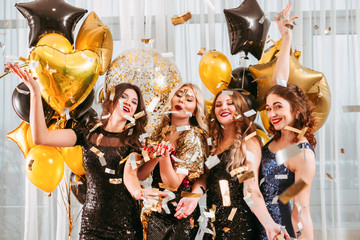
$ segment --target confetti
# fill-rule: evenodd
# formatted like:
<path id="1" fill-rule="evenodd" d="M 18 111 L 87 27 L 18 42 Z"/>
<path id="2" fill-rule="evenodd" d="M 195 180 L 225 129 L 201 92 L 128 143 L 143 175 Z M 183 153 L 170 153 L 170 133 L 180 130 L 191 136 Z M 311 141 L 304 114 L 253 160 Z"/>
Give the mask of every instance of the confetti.
<path id="1" fill-rule="evenodd" d="M 146 108 L 146 111 L 150 113 L 152 113 L 156 107 L 158 103 L 160 100 L 160 98 L 158 97 L 154 97 L 150 103 Z"/>
<path id="2" fill-rule="evenodd" d="M 287 87 L 287 81 L 286 80 L 282 80 L 277 78 L 276 81 L 277 79 L 277 85 L 284 86 L 282 87 Z"/>
<path id="3" fill-rule="evenodd" d="M 180 159 L 173 155 L 171 155 L 171 156 L 175 162 L 185 162 L 185 161 Z"/>
<path id="4" fill-rule="evenodd" d="M 181 197 L 196 198 L 201 198 L 202 196 L 202 194 L 200 193 L 195 193 L 182 191 L 181 193 Z"/>
<path id="5" fill-rule="evenodd" d="M 190 12 L 188 12 L 186 13 L 181 15 L 175 16 L 177 17 L 172 17 L 171 20 L 173 25 L 177 25 L 182 24 L 189 20 L 192 17 Z"/>
<path id="6" fill-rule="evenodd" d="M 99 156 L 103 156 L 104 155 L 100 150 L 93 146 L 90 148 L 90 152 L 91 151 L 95 154 Z"/>
<path id="7" fill-rule="evenodd" d="M 334 179 L 332 175 L 330 173 L 326 173 L 327 177 L 332 180 Z"/>
<path id="8" fill-rule="evenodd" d="M 302 213 L 302 209 L 300 203 L 296 201 L 294 204 L 296 205 L 298 213 L 299 218 L 303 220 Z"/>
<path id="9" fill-rule="evenodd" d="M 313 28 L 314 30 L 318 30 L 319 28 L 319 26 L 318 25 L 314 25 Z"/>
<path id="10" fill-rule="evenodd" d="M 240 114 L 236 112 L 235 112 L 233 116 L 233 119 L 236 120 L 240 119 L 241 118 L 241 114 Z"/>
<path id="11" fill-rule="evenodd" d="M 174 56 L 173 52 L 166 52 L 168 53 L 163 53 L 162 54 L 161 53 L 162 57 L 167 58 L 175 57 Z"/>
<path id="12" fill-rule="evenodd" d="M 31 171 L 32 171 L 32 166 L 35 160 L 31 159 L 29 162 L 28 166 L 28 170 Z"/>
<path id="13" fill-rule="evenodd" d="M 200 223 L 202 223 L 204 221 L 204 217 L 203 216 L 199 216 L 198 220 L 196 220 Z"/>
<path id="14" fill-rule="evenodd" d="M 170 201 L 176 198 L 176 195 L 172 192 L 167 189 L 166 188 L 163 192 L 167 194 L 167 195 L 164 199 L 163 197 L 162 203 L 162 207 L 168 215 L 169 214 L 171 213 L 169 208 L 167 204 Z M 160 186 L 160 183 L 159 184 Z"/>
<path id="15" fill-rule="evenodd" d="M 132 117 L 126 114 L 124 114 L 124 118 L 131 122 L 133 124 L 135 124 L 135 119 Z"/>
<path id="16" fill-rule="evenodd" d="M 212 138 L 210 136 L 208 139 L 207 137 L 207 142 L 208 146 L 211 146 L 212 144 Z"/>
<path id="17" fill-rule="evenodd" d="M 96 141 L 96 145 L 99 146 L 100 145 L 102 138 L 103 140 L 104 135 L 101 133 L 100 133 L 97 138 Z"/>
<path id="18" fill-rule="evenodd" d="M 181 168 L 177 168 L 176 173 L 187 175 L 189 174 L 189 170 L 187 169 Z"/>
<path id="19" fill-rule="evenodd" d="M 204 54 L 205 50 L 205 48 L 203 47 L 201 48 L 200 48 L 199 52 L 196 54 L 202 56 Z"/>
<path id="20" fill-rule="evenodd" d="M 205 211 L 203 212 L 205 217 L 208 218 L 214 218 L 215 217 L 215 213 L 213 211 L 207 212 Z"/>
<path id="21" fill-rule="evenodd" d="M 288 175 L 286 174 L 282 174 L 278 175 L 275 175 L 275 179 L 283 180 L 284 179 L 288 179 Z"/>
<path id="22" fill-rule="evenodd" d="M 27 95 L 30 94 L 30 91 L 23 90 L 17 87 L 16 86 L 16 90 L 21 94 Z"/>
<path id="23" fill-rule="evenodd" d="M 229 184 L 227 180 L 220 180 L 219 182 L 221 194 L 222 196 L 223 206 L 228 207 L 226 206 L 231 206 L 231 200 L 230 195 Z"/>
<path id="24" fill-rule="evenodd" d="M 142 142 L 144 140 L 146 140 L 144 139 L 151 136 L 151 133 L 144 133 L 139 136 L 139 141 Z"/>
<path id="25" fill-rule="evenodd" d="M 300 179 L 295 183 L 293 184 L 288 188 L 281 194 L 280 193 L 279 199 L 283 204 L 287 204 L 291 198 L 295 197 L 298 193 L 302 191 L 307 185 L 302 179 Z"/>
<path id="26" fill-rule="evenodd" d="M 207 4 L 210 9 L 214 12 L 216 11 L 216 9 L 212 2 L 209 0 L 204 0 Z"/>
<path id="27" fill-rule="evenodd" d="M 259 183 L 259 187 L 260 186 L 265 182 L 265 178 L 262 178 Z"/>
<path id="28" fill-rule="evenodd" d="M 236 213 L 237 209 L 238 208 L 232 208 L 232 209 L 228 217 L 228 220 L 231 221 L 232 221 Z"/>
<path id="29" fill-rule="evenodd" d="M 111 184 L 121 184 L 122 182 L 122 178 L 110 178 L 109 181 Z"/>
<path id="30" fill-rule="evenodd" d="M 216 88 L 220 88 L 224 83 L 225 85 L 225 82 L 220 82 L 217 86 Z"/>
<path id="31" fill-rule="evenodd" d="M 99 127 L 103 125 L 102 122 L 97 123 L 89 132 L 90 132 L 90 133 L 97 129 Z"/>
<path id="32" fill-rule="evenodd" d="M 137 168 L 136 158 L 135 160 L 135 156 L 136 155 L 132 154 L 130 156 L 130 163 L 133 171 L 134 170 Z"/>
<path id="33" fill-rule="evenodd" d="M 324 33 L 327 34 L 332 30 L 331 26 L 329 28 L 328 26 L 328 30 L 327 28 Z"/>
<path id="34" fill-rule="evenodd" d="M 150 161 L 150 158 L 147 151 L 146 150 L 142 150 L 142 154 L 144 158 L 144 162 L 146 162 Z"/>
<path id="35" fill-rule="evenodd" d="M 245 137 L 245 141 L 247 141 L 258 134 L 256 132 L 255 130 L 254 132 L 250 134 Z"/>
<path id="36" fill-rule="evenodd" d="M 255 172 L 252 171 L 248 172 L 239 176 L 238 179 L 239 183 L 241 183 L 249 179 L 254 178 L 254 173 Z"/>
<path id="37" fill-rule="evenodd" d="M 176 131 L 180 132 L 190 130 L 190 125 L 186 125 L 188 126 L 184 126 L 176 127 Z"/>
<path id="38" fill-rule="evenodd" d="M 83 52 L 81 54 L 81 57 L 85 59 L 85 60 L 89 62 L 93 62 L 95 60 L 89 57 Z"/>
<path id="39" fill-rule="evenodd" d="M 349 106 L 345 106 L 341 107 L 343 108 L 343 112 L 360 112 L 360 105 L 350 105 Z"/>
<path id="40" fill-rule="evenodd" d="M 134 119 L 136 120 L 146 115 L 146 113 L 143 109 L 143 111 L 139 112 L 134 115 Z"/>
<path id="41" fill-rule="evenodd" d="M 101 119 L 108 119 L 111 115 L 111 113 L 109 113 L 106 115 L 101 116 Z"/>
<path id="42" fill-rule="evenodd" d="M 228 90 L 222 90 L 222 94 L 227 95 L 233 95 L 233 92 Z"/>
<path id="43" fill-rule="evenodd" d="M 218 155 L 211 155 L 207 158 L 207 162 L 206 160 L 205 164 L 209 170 L 210 169 L 213 168 L 215 166 L 220 163 L 220 161 L 218 157 L 216 156 Z"/>
<path id="44" fill-rule="evenodd" d="M 279 196 L 280 195 L 277 195 L 273 198 L 272 203 L 272 204 L 276 204 L 278 202 Z"/>
<path id="45" fill-rule="evenodd" d="M 286 161 L 297 155 L 301 153 L 302 150 L 295 144 L 293 144 L 286 148 L 278 151 L 277 153 L 276 151 L 276 156 L 277 164 L 280 165 L 284 164 Z"/>
<path id="46" fill-rule="evenodd" d="M 243 114 L 247 117 L 250 117 L 254 115 L 256 115 L 256 111 L 253 109 L 252 109 L 248 111 Z"/>
<path id="47" fill-rule="evenodd" d="M 173 186 L 167 185 L 163 183 L 160 183 L 158 184 L 160 188 L 169 190 L 170 191 L 174 192 L 178 190 L 178 188 Z"/>
<path id="48" fill-rule="evenodd" d="M 225 233 L 226 232 L 230 231 L 230 228 L 226 227 L 222 229 Z"/>
<path id="49" fill-rule="evenodd" d="M 243 173 L 243 172 L 248 170 L 248 167 L 245 165 L 239 167 L 235 169 L 233 169 L 230 173 L 231 177 L 235 176 L 236 174 Z"/>
<path id="50" fill-rule="evenodd" d="M 100 156 L 98 157 L 100 158 L 98 158 L 101 165 L 102 166 L 108 165 L 107 164 L 107 163 L 104 157 Z"/>
<path id="51" fill-rule="evenodd" d="M 115 170 L 107 168 L 105 168 L 105 173 L 111 174 L 114 175 L 115 174 Z"/>
<path id="52" fill-rule="evenodd" d="M 131 136 L 133 133 L 133 129 L 130 129 L 127 135 L 127 136 Z"/>
<path id="53" fill-rule="evenodd" d="M 192 117 L 192 113 L 191 112 L 187 112 L 186 110 L 186 114 L 189 115 L 190 119 Z"/>
<path id="54" fill-rule="evenodd" d="M 260 24 L 263 24 L 266 19 L 265 15 L 263 15 L 259 21 Z"/>
<path id="55" fill-rule="evenodd" d="M 141 42 L 144 42 L 146 44 L 150 44 L 154 43 L 155 39 L 151 38 L 147 38 L 149 39 L 141 39 Z"/>
<path id="56" fill-rule="evenodd" d="M 251 208 L 251 207 L 255 207 L 256 205 L 251 198 L 252 197 L 248 195 L 243 198 L 248 206 Z"/>
<path id="57" fill-rule="evenodd" d="M 258 82 L 256 81 L 262 80 L 267 78 L 265 77 L 260 77 L 255 79 L 250 83 Z"/>

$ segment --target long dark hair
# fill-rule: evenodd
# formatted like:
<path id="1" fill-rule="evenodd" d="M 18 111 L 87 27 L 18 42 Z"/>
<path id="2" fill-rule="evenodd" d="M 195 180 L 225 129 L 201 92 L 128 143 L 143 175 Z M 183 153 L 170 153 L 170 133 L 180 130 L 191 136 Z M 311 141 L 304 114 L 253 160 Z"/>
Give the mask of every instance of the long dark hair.
<path id="1" fill-rule="evenodd" d="M 256 125 L 251 123 L 252 117 L 249 118 L 244 115 L 244 113 L 250 110 L 248 105 L 245 99 L 240 93 L 235 90 L 231 89 L 226 89 L 226 91 L 231 91 L 233 95 L 229 95 L 233 101 L 237 113 L 241 115 L 238 121 L 236 121 L 236 134 L 233 146 L 230 153 L 230 159 L 228 162 L 226 167 L 228 172 L 230 172 L 235 169 L 243 165 L 246 155 L 244 147 L 245 139 L 246 136 L 256 131 Z M 212 148 L 211 153 L 214 154 L 221 143 L 224 139 L 224 130 L 221 126 L 220 122 L 216 119 L 215 112 L 216 101 L 219 96 L 222 92 L 221 91 L 215 96 L 209 117 L 209 135 L 212 136 Z M 256 135 L 256 139 L 259 140 L 259 139 Z"/>
<path id="2" fill-rule="evenodd" d="M 112 100 L 110 99 L 111 95 L 110 92 L 107 94 L 102 105 L 103 110 L 101 116 L 100 120 L 105 128 L 108 123 L 109 118 L 102 118 L 105 116 L 113 113 L 115 105 L 116 105 L 119 99 L 125 90 L 130 89 L 134 90 L 136 93 L 138 98 L 138 102 L 135 114 L 142 111 L 145 111 L 145 105 L 141 91 L 138 87 L 129 83 L 122 83 L 115 86 L 115 93 Z M 131 137 L 133 143 L 140 147 L 139 136 L 145 132 L 145 127 L 147 123 L 147 115 L 146 115 L 136 120 L 133 132 L 129 137 L 128 133 L 131 128 L 128 129 L 122 132 L 121 140 L 124 145 L 128 144 Z M 130 123 L 128 120 L 126 124 Z"/>
<path id="3" fill-rule="evenodd" d="M 317 141 L 313 134 L 314 128 L 317 124 L 317 123 L 313 114 L 314 107 L 312 103 L 308 98 L 304 92 L 298 86 L 294 84 L 288 84 L 286 88 L 280 85 L 275 85 L 266 93 L 265 97 L 265 101 L 270 94 L 274 94 L 284 99 L 290 103 L 292 113 L 299 112 L 292 127 L 302 130 L 301 129 L 308 127 L 308 128 L 304 136 L 313 147 L 315 148 Z M 275 141 L 281 138 L 281 131 L 277 131 L 271 123 L 269 129 L 274 136 Z M 299 135 L 295 133 L 296 135 L 293 140 L 293 143 L 296 143 L 300 140 L 296 137 Z"/>

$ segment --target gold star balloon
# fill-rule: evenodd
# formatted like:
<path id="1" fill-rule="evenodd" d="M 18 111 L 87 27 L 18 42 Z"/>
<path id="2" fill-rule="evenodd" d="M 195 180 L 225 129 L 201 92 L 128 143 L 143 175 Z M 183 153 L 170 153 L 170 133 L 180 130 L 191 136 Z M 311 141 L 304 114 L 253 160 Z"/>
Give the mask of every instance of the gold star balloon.
<path id="1" fill-rule="evenodd" d="M 277 55 L 280 50 L 281 45 L 282 41 L 282 38 L 281 38 L 276 42 L 274 42 L 274 44 L 265 50 L 261 57 L 261 58 L 258 62 L 258 64 L 262 64 L 267 63 L 273 60 L 277 57 Z M 295 56 L 298 61 L 302 53 L 300 51 L 294 50 L 294 56 Z M 273 41 L 272 39 L 271 41 Z"/>
<path id="2" fill-rule="evenodd" d="M 325 77 L 323 73 L 307 68 L 301 65 L 292 52 L 290 59 L 290 74 L 288 83 L 292 83 L 295 84 L 302 89 L 313 103 L 315 107 L 314 114 L 315 117 L 318 122 L 315 131 L 319 129 L 325 122 L 329 114 L 331 102 L 331 94 Z M 259 106 L 259 111 L 264 110 L 265 108 L 265 100 L 264 98 L 267 91 L 273 86 L 272 77 L 275 67 L 277 59 L 276 59 L 268 63 L 250 66 L 249 69 L 256 80 L 257 78 L 258 92 L 257 99 Z"/>
<path id="3" fill-rule="evenodd" d="M 7 137 L 16 143 L 22 152 L 25 158 L 27 155 L 27 154 L 34 145 L 31 138 L 31 142 L 28 141 L 28 134 L 32 135 L 30 134 L 32 133 L 28 133 L 28 130 L 30 130 L 30 126 L 27 122 L 23 121 L 18 127 L 11 132 L 6 135 Z"/>

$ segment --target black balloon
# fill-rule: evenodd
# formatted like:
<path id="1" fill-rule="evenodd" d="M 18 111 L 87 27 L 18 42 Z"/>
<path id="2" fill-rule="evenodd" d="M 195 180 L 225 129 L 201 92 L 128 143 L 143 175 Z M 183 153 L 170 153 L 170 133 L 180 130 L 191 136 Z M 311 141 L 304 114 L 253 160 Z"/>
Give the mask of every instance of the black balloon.
<path id="1" fill-rule="evenodd" d="M 91 107 L 94 101 L 95 95 L 94 90 L 92 90 L 85 100 L 78 106 L 75 109 L 70 112 L 70 117 L 74 119 L 76 119 L 80 117 L 86 113 Z"/>
<path id="2" fill-rule="evenodd" d="M 244 89 L 238 88 L 234 88 L 234 90 L 235 90 L 241 94 L 244 98 L 250 110 L 251 109 L 255 109 L 253 110 L 257 111 L 257 107 L 258 108 L 256 99 L 251 93 Z"/>
<path id="3" fill-rule="evenodd" d="M 34 1 L 25 3 L 19 3 L 15 4 L 16 7 L 27 20 L 30 28 L 29 39 L 29 47 L 35 46 L 39 39 L 44 35 L 48 33 L 58 33 L 64 36 L 73 44 L 73 31 L 76 24 L 87 11 L 87 10 L 75 7 L 67 3 L 62 0 L 38 0 Z"/>
<path id="4" fill-rule="evenodd" d="M 30 109 L 30 92 L 28 88 L 24 83 L 20 83 L 15 89 L 13 92 L 12 97 L 12 105 L 15 112 L 21 119 L 29 123 Z M 42 99 L 43 109 L 46 123 L 50 120 L 53 115 L 55 111 L 46 103 L 44 99 Z"/>
<path id="5" fill-rule="evenodd" d="M 71 173 L 70 178 L 71 190 L 74 195 L 79 202 L 79 203 L 84 204 L 85 202 L 86 196 L 87 184 L 85 175 L 79 176 L 78 176 L 72 172 Z"/>
<path id="6" fill-rule="evenodd" d="M 232 78 L 228 86 L 229 89 L 241 88 L 246 90 L 252 94 L 253 96 L 257 96 L 257 83 L 252 81 L 254 81 L 253 75 L 252 77 L 251 73 L 248 68 L 242 67 L 241 67 L 234 69 L 232 72 Z"/>
<path id="7" fill-rule="evenodd" d="M 262 54 L 266 38 L 270 25 L 270 21 L 266 18 L 264 13 L 258 4 L 256 0 L 245 0 L 239 7 L 232 9 L 224 9 L 224 12 L 227 22 L 230 44 L 231 50 L 231 54 L 233 55 L 241 51 L 245 51 L 246 57 L 250 53 L 258 59 L 260 59 Z"/>

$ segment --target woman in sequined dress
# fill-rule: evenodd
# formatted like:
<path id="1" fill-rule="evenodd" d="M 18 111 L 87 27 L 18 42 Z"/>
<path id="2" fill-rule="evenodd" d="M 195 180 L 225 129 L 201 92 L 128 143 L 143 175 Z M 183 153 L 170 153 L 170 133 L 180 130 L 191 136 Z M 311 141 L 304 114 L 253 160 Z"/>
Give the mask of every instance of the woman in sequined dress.
<path id="1" fill-rule="evenodd" d="M 279 19 L 275 19 L 283 38 L 279 56 L 277 62 L 276 68 L 277 75 L 273 77 L 274 86 L 268 91 L 265 97 L 267 114 L 270 121 L 270 132 L 275 137 L 262 148 L 262 157 L 260 169 L 260 175 L 261 183 L 260 188 L 265 200 L 267 208 L 274 221 L 285 227 L 290 236 L 299 239 L 313 239 L 313 227 L 310 212 L 309 205 L 311 185 L 315 172 L 315 157 L 314 148 L 316 144 L 316 140 L 313 133 L 316 123 L 312 112 L 313 107 L 311 102 L 300 88 L 293 84 L 287 84 L 287 88 L 281 85 L 276 85 L 279 79 L 287 82 L 289 75 L 289 56 L 292 34 L 291 28 L 286 27 L 286 24 L 291 24 L 295 17 L 285 20 L 286 16 L 290 13 L 291 3 L 283 12 Z M 273 199 L 278 196 L 299 179 L 301 179 L 308 184 L 304 189 L 293 198 L 293 207 L 290 203 L 284 204 Z M 299 154 L 288 160 L 283 164 L 277 166 L 276 153 L 294 144 L 297 144 L 299 148 L 303 149 L 303 153 Z M 301 136 L 297 133 L 284 128 L 288 126 L 301 130 L 305 129 Z M 266 233 L 264 229 L 260 227 L 262 231 L 262 239 L 267 239 Z"/>
<path id="2" fill-rule="evenodd" d="M 157 126 L 151 139 L 159 143 L 155 146 L 146 148 L 151 159 L 139 168 L 137 175 L 140 180 L 145 180 L 151 172 L 153 179 L 152 186 L 159 189 L 159 182 L 178 190 L 174 192 L 176 197 L 167 203 L 168 211 L 156 212 L 152 212 L 149 217 L 147 232 L 147 239 L 152 240 L 158 240 L 165 239 L 172 240 L 179 239 L 183 240 L 188 239 L 194 239 L 198 231 L 197 220 L 199 216 L 199 210 L 195 211 L 188 219 L 183 219 L 179 220 L 173 216 L 176 208 L 173 204 L 178 202 L 181 196 L 181 191 L 190 192 L 193 182 L 203 174 L 204 170 L 204 160 L 206 159 L 207 151 L 206 136 L 207 128 L 204 111 L 205 111 L 204 102 L 201 91 L 196 85 L 189 83 L 184 83 L 172 91 L 164 107 L 164 115 L 159 126 Z"/>
<path id="3" fill-rule="evenodd" d="M 209 127 L 212 138 L 212 159 L 218 159 L 218 162 L 208 159 L 207 165 L 210 170 L 197 181 L 196 181 L 192 189 L 193 193 L 203 193 L 203 189 L 207 189 L 207 204 L 208 212 L 214 214 L 214 218 L 209 218 L 210 224 L 208 227 L 212 232 L 216 239 L 260 239 L 259 233 L 258 220 L 265 226 L 272 239 L 280 233 L 280 226 L 273 221 L 267 210 L 258 185 L 258 173 L 261 157 L 261 147 L 259 139 L 256 136 L 252 137 L 247 137 L 255 132 L 256 126 L 251 123 L 252 118 L 249 118 L 244 115 L 249 109 L 242 95 L 235 90 L 229 89 L 217 94 L 214 100 L 210 116 Z M 193 198 L 182 198 L 178 205 L 176 216 L 182 218 L 191 213 L 197 204 L 199 199 Z M 238 179 L 242 174 L 249 174 L 250 172 L 254 173 L 253 177 L 246 179 L 240 183 Z M 206 233 L 205 238 L 211 239 L 214 237 Z M 184 209 L 183 214 L 180 209 Z M 242 167 L 243 171 L 239 171 Z"/>
<path id="4" fill-rule="evenodd" d="M 110 239 L 142 239 L 142 227 L 139 209 L 136 202 L 126 188 L 122 180 L 125 164 L 119 162 L 131 153 L 139 151 L 140 146 L 137 140 L 139 135 L 143 133 L 147 121 L 145 117 L 137 119 L 134 127 L 126 129 L 128 122 L 125 115 L 131 116 L 145 110 L 144 102 L 139 87 L 126 83 L 116 86 L 114 95 L 109 94 L 103 104 L 103 111 L 101 121 L 97 124 L 91 124 L 86 126 L 79 124 L 72 129 L 64 129 L 49 131 L 46 126 L 43 114 L 41 96 L 39 85 L 30 75 L 27 71 L 23 72 L 18 65 L 13 66 L 10 62 L 7 66 L 27 85 L 31 93 L 30 120 L 34 143 L 44 145 L 60 147 L 69 147 L 80 144 L 83 148 L 83 162 L 87 180 L 87 192 L 82 214 L 80 237 L 81 240 Z M 128 136 L 130 129 L 134 129 L 132 135 Z"/>

